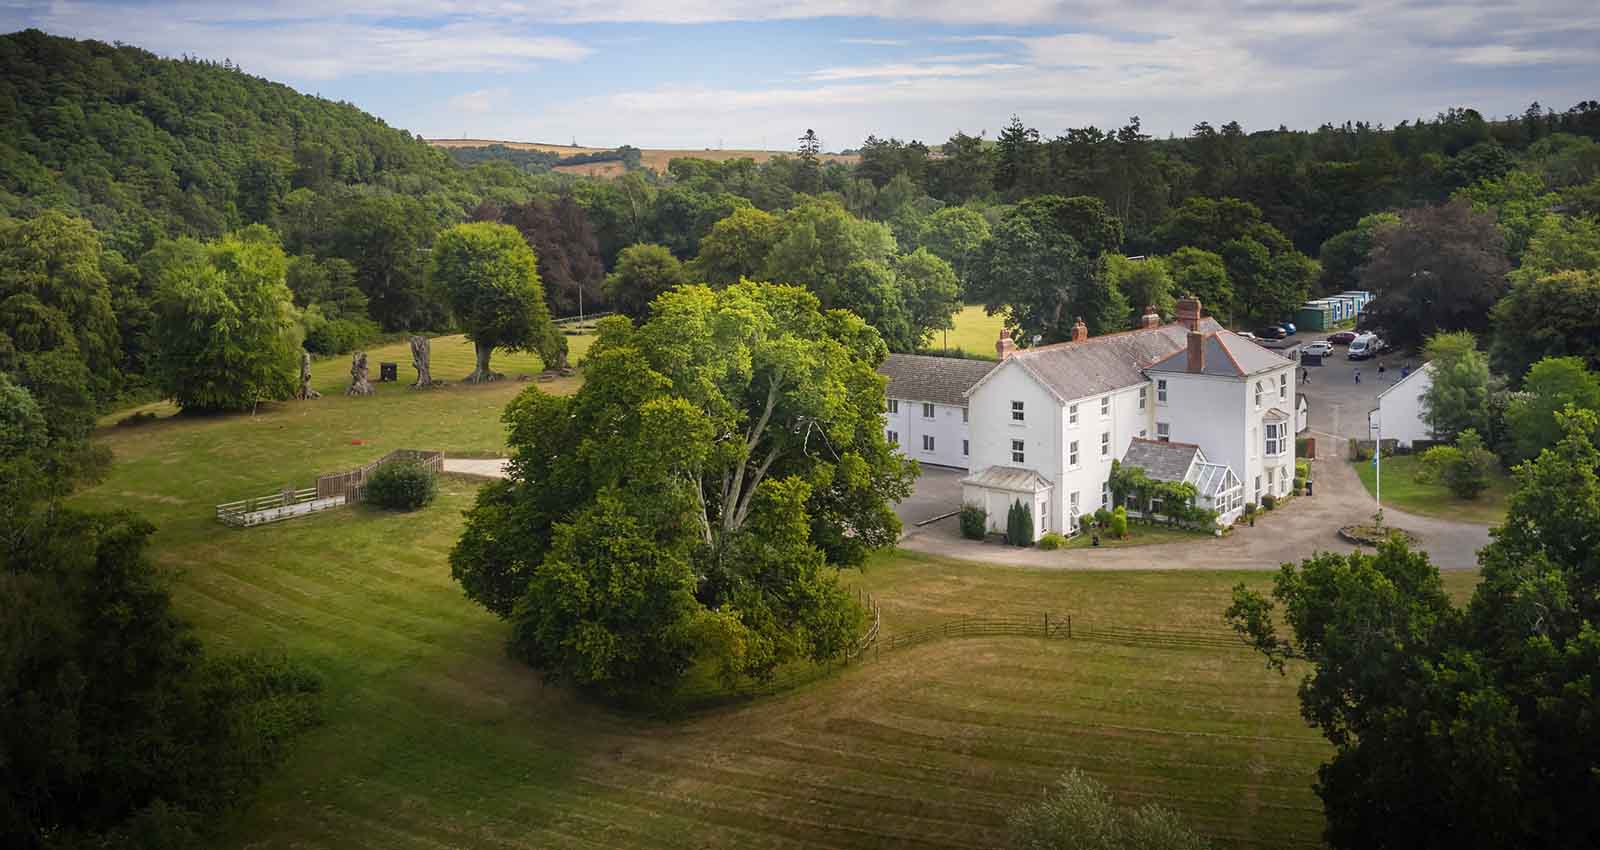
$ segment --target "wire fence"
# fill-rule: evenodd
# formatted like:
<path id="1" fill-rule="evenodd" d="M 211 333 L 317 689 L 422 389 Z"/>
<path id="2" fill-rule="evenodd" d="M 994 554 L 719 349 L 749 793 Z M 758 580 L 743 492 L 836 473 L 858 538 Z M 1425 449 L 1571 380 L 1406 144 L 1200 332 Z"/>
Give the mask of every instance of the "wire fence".
<path id="1" fill-rule="evenodd" d="M 1018 637 L 1173 650 L 1196 650 L 1206 652 L 1248 652 L 1252 650 L 1237 636 L 1225 630 L 1172 629 L 1122 626 L 1089 621 L 1081 616 L 1053 613 L 958 617 L 940 623 L 906 631 L 885 631 L 882 609 L 869 593 L 861 597 L 871 617 L 864 636 L 839 658 L 815 664 L 797 665 L 767 680 L 743 682 L 733 687 L 702 687 L 678 693 L 679 709 L 697 710 L 783 692 L 824 678 L 843 667 L 876 661 L 887 653 L 944 640 L 989 637 Z"/>

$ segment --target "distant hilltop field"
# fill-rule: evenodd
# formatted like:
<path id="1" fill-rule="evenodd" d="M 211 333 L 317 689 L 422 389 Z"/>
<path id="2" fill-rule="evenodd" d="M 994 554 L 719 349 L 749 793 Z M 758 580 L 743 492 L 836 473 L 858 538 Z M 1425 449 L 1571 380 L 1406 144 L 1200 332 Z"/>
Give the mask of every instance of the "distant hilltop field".
<path id="1" fill-rule="evenodd" d="M 794 155 L 794 151 L 782 151 L 743 149 L 641 149 L 641 165 L 659 173 L 665 173 L 669 162 L 675 158 L 694 158 L 718 161 L 748 158 L 760 164 L 777 155 Z M 547 152 L 565 156 L 608 153 L 617 149 L 611 148 L 482 139 L 427 139 L 428 143 L 441 148 L 475 148 L 499 145 L 510 149 Z M 554 171 L 600 177 L 614 177 L 625 172 L 621 161 L 602 161 L 597 162 L 554 166 Z M 852 154 L 820 154 L 819 159 L 826 162 L 836 162 L 852 165 L 859 161 L 859 156 Z"/>

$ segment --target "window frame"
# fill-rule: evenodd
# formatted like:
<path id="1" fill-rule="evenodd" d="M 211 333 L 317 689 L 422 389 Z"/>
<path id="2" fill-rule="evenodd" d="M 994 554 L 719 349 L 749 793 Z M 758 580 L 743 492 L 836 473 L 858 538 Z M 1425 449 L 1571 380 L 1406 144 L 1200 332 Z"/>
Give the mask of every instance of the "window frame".
<path id="1" fill-rule="evenodd" d="M 1166 405 L 1168 401 L 1168 383 L 1166 379 L 1157 379 L 1157 405 L 1162 406 Z"/>
<path id="2" fill-rule="evenodd" d="M 1069 442 L 1068 461 L 1068 468 L 1073 470 L 1080 468 L 1080 460 L 1079 441 L 1074 440 Z"/>
<path id="3" fill-rule="evenodd" d="M 1012 463 L 1017 464 L 1026 463 L 1025 456 L 1026 452 L 1025 447 L 1025 441 L 1018 439 L 1011 439 L 1011 451 Z"/>
<path id="4" fill-rule="evenodd" d="M 1100 419 L 1108 419 L 1111 415 L 1111 396 L 1108 394 L 1100 398 Z"/>
<path id="5" fill-rule="evenodd" d="M 1138 389 L 1138 408 L 1140 411 L 1147 409 L 1148 390 L 1148 386 L 1140 386 Z"/>
<path id="6" fill-rule="evenodd" d="M 890 429 L 886 429 L 886 439 L 892 447 L 900 448 L 899 435 L 897 431 Z"/>
<path id="7" fill-rule="evenodd" d="M 922 402 L 922 416 L 924 419 L 931 420 L 935 418 L 936 414 L 936 408 L 935 404 L 928 402 Z"/>
<path id="8" fill-rule="evenodd" d="M 1288 390 L 1287 385 L 1287 373 L 1280 373 L 1279 380 L 1279 401 L 1287 401 L 1287 394 Z"/>
<path id="9" fill-rule="evenodd" d="M 935 452 L 935 440 L 934 435 L 928 434 L 922 435 L 923 441 L 923 451 L 930 453 Z"/>
<path id="10" fill-rule="evenodd" d="M 1156 422 L 1156 440 L 1160 442 L 1171 442 L 1170 423 L 1164 422 Z"/>
<path id="11" fill-rule="evenodd" d="M 1109 431 L 1101 433 L 1101 458 L 1110 457 L 1111 441 L 1111 435 Z"/>
<path id="12" fill-rule="evenodd" d="M 887 400 L 887 412 L 892 415 L 898 415 L 899 411 L 899 400 L 891 398 Z"/>
<path id="13" fill-rule="evenodd" d="M 1068 406 L 1068 423 L 1069 427 L 1076 427 L 1079 423 L 1079 406 L 1076 402 Z"/>
<path id="14" fill-rule="evenodd" d="M 1262 382 L 1258 380 L 1255 382 L 1254 395 L 1254 403 L 1255 409 L 1260 410 L 1263 405 L 1264 390 Z"/>
<path id="15" fill-rule="evenodd" d="M 1021 423 L 1025 422 L 1025 402 L 1020 400 L 1011 400 L 1011 421 L 1014 423 Z"/>

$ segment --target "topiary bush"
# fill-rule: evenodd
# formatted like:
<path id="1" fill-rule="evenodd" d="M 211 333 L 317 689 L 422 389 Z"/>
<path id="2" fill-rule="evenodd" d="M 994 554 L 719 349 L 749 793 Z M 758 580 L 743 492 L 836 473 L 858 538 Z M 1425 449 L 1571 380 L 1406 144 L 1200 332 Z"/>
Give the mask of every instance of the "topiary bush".
<path id="1" fill-rule="evenodd" d="M 1023 547 L 1031 545 L 1034 541 L 1034 525 L 1031 507 L 1016 500 L 1008 512 L 1006 538 L 1007 544 Z"/>
<path id="2" fill-rule="evenodd" d="M 1125 506 L 1118 505 L 1112 513 L 1109 524 L 1109 532 L 1115 539 L 1125 539 L 1128 535 L 1128 518 Z"/>
<path id="3" fill-rule="evenodd" d="M 433 472 L 419 464 L 411 462 L 392 462 L 379 467 L 367 481 L 363 489 L 363 501 L 379 507 L 394 510 L 415 510 L 433 501 L 437 494 L 437 480 Z"/>
<path id="4" fill-rule="evenodd" d="M 1048 532 L 1040 537 L 1036 544 L 1039 549 L 1051 551 L 1059 549 L 1066 544 L 1066 538 L 1061 534 L 1054 532 Z"/>
<path id="5" fill-rule="evenodd" d="M 1104 528 L 1109 524 L 1111 517 L 1111 512 L 1103 507 L 1095 511 L 1092 516 L 1093 522 L 1097 527 Z"/>
<path id="6" fill-rule="evenodd" d="M 1267 511 L 1274 510 L 1278 502 L 1276 495 L 1268 494 L 1263 496 L 1262 501 L 1262 508 Z"/>
<path id="7" fill-rule="evenodd" d="M 987 510 L 980 505 L 968 503 L 963 505 L 959 513 L 961 535 L 967 539 L 978 540 L 984 539 L 987 531 Z"/>

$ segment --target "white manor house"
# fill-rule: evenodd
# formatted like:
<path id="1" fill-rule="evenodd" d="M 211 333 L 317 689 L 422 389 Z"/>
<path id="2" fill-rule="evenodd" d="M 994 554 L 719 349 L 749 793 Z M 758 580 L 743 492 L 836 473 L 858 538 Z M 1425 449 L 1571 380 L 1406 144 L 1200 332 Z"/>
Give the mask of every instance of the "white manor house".
<path id="1" fill-rule="evenodd" d="M 1032 506 L 1036 537 L 1049 531 L 1076 534 L 1080 516 L 1111 505 L 1108 481 L 1113 459 L 1141 468 L 1153 479 L 1194 483 L 1200 505 L 1219 511 L 1219 525 L 1233 522 L 1247 503 L 1290 493 L 1294 476 L 1294 436 L 1304 400 L 1296 394 L 1296 364 L 1203 316 L 1200 302 L 1190 296 L 1177 302 L 1176 321 L 1165 324 L 1150 310 L 1135 330 L 1090 338 L 1080 319 L 1069 342 L 1018 350 L 1003 331 L 997 346 L 999 363 L 892 353 L 878 370 L 888 378 L 885 435 L 909 457 L 926 463 L 970 470 L 962 482 L 963 502 L 987 508 L 991 531 L 1003 531 L 1009 506 L 1019 500 Z"/>

